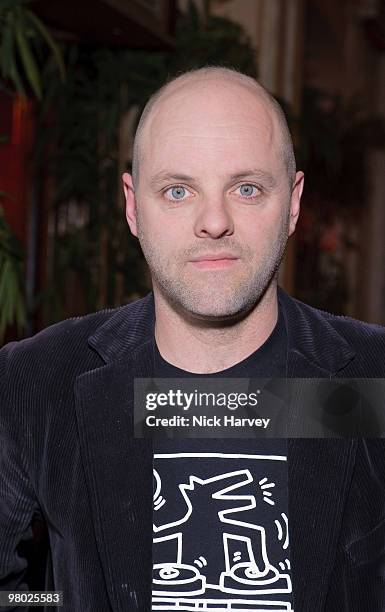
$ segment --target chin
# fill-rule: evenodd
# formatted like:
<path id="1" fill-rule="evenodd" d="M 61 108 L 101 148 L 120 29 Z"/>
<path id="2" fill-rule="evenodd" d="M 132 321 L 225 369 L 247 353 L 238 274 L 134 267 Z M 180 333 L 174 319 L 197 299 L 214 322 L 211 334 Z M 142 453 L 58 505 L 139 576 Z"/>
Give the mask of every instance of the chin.
<path id="1" fill-rule="evenodd" d="M 212 323 L 235 322 L 245 317 L 255 306 L 258 301 L 255 298 L 247 300 L 229 300 L 225 302 L 213 303 L 213 296 L 211 295 L 201 302 L 191 302 L 184 300 L 179 303 L 179 308 L 188 318 L 204 322 Z"/>
<path id="2" fill-rule="evenodd" d="M 156 283 L 163 297 L 174 310 L 187 319 L 204 322 L 232 322 L 242 319 L 248 314 L 259 304 L 270 284 L 272 279 L 268 277 L 265 282 L 251 283 L 249 279 L 235 283 L 225 291 L 226 281 L 222 282 L 220 286 L 200 286 L 185 279 L 177 283 L 169 278 L 167 282 Z"/>

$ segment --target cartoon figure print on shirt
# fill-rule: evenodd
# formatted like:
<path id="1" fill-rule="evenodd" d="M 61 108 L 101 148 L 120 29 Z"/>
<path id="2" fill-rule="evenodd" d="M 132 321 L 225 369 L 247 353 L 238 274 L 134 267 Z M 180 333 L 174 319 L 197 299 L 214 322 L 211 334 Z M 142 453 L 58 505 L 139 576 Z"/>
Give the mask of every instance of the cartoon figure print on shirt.
<path id="1" fill-rule="evenodd" d="M 287 505 L 287 490 L 284 475 L 287 471 L 285 456 L 214 453 L 166 453 L 154 455 L 153 586 L 152 610 L 226 611 L 239 610 L 282 612 L 292 612 Z"/>

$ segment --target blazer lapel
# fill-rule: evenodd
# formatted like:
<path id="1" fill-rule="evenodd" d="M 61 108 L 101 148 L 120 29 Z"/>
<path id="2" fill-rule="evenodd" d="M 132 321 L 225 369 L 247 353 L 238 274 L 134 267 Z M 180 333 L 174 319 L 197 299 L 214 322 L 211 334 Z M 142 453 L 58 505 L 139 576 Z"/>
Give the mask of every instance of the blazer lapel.
<path id="1" fill-rule="evenodd" d="M 290 379 L 294 377 L 303 378 L 331 378 L 339 375 L 343 376 L 343 369 L 355 358 L 355 352 L 351 346 L 334 328 L 327 320 L 326 316 L 314 309 L 293 299 L 281 289 L 278 289 L 278 297 L 285 322 L 288 341 L 288 362 L 287 375 Z"/>
<path id="2" fill-rule="evenodd" d="M 150 350 L 147 344 L 137 355 L 135 360 L 113 363 L 81 376 L 76 383 L 76 407 L 81 448 L 97 543 L 112 609 L 118 611 L 151 610 L 152 556 L 152 489 L 153 485 L 152 466 L 152 441 L 144 439 L 133 439 L 133 380 L 135 376 L 150 376 Z"/>
<path id="3" fill-rule="evenodd" d="M 353 472 L 357 441 L 352 439 L 288 439 L 289 518 L 290 524 L 290 549 L 295 610 L 324 611 L 325 602 L 339 538 L 343 516 L 343 511 Z M 351 347 L 317 311 L 294 300 L 280 289 L 279 298 L 285 319 L 288 339 L 288 364 L 287 373 L 290 378 L 331 378 L 343 375 L 343 370 L 356 355 Z"/>
<path id="4" fill-rule="evenodd" d="M 126 308 L 120 309 L 88 340 L 92 348 L 106 361 L 104 366 L 80 375 L 75 383 L 75 403 L 83 465 L 91 504 L 96 540 L 112 610 L 122 612 L 151 609 L 152 560 L 152 490 L 153 486 L 152 465 L 153 460 L 152 441 L 145 439 L 135 439 L 133 433 L 133 385 L 135 377 L 152 377 L 152 352 L 150 340 L 152 336 L 154 320 L 152 295 Z"/>

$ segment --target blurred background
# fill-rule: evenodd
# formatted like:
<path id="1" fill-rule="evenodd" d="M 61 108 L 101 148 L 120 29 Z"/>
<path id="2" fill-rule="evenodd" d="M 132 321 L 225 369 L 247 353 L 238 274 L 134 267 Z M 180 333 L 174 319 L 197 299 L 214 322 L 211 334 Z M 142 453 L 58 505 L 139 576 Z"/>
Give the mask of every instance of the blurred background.
<path id="1" fill-rule="evenodd" d="M 136 240 L 130 236 L 125 220 L 120 174 L 130 168 L 133 137 L 141 110 L 149 97 L 168 77 L 188 69 L 209 64 L 233 67 L 255 77 L 279 99 L 286 112 L 295 143 L 298 168 L 305 171 L 306 181 L 301 218 L 296 234 L 290 242 L 281 272 L 281 285 L 294 296 L 326 310 L 385 325 L 385 0 L 152 0 L 0 0 L 0 342 L 25 337 L 58 320 L 125 303 L 149 292 L 149 276 Z"/>

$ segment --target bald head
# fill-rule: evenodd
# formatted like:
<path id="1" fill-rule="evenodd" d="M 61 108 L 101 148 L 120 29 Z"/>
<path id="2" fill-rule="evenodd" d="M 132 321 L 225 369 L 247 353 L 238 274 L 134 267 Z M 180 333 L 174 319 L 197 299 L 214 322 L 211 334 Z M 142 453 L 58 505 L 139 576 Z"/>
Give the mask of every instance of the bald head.
<path id="1" fill-rule="evenodd" d="M 158 112 L 167 105 L 167 101 L 176 95 L 198 90 L 205 93 L 208 87 L 212 84 L 214 93 L 217 89 L 220 96 L 220 86 L 226 86 L 238 87 L 241 96 L 243 90 L 245 94 L 255 96 L 255 101 L 270 117 L 275 127 L 275 136 L 273 146 L 277 148 L 277 153 L 281 158 L 287 171 L 290 184 L 293 185 L 296 173 L 296 165 L 292 141 L 285 116 L 280 105 L 267 90 L 260 85 L 256 80 L 232 69 L 217 67 L 207 67 L 187 72 L 171 80 L 158 90 L 148 101 L 141 116 L 135 136 L 132 165 L 132 175 L 134 187 L 137 188 L 139 181 L 140 166 L 146 154 L 151 123 Z"/>

